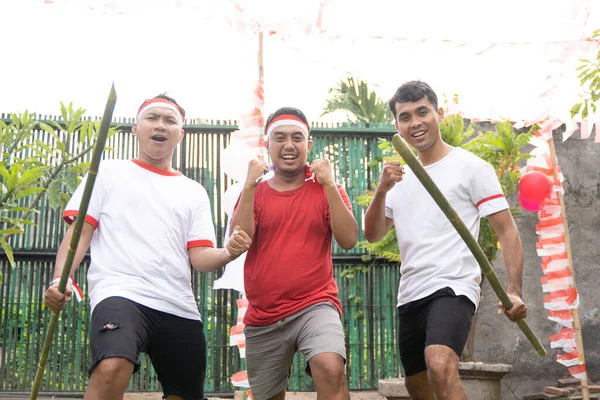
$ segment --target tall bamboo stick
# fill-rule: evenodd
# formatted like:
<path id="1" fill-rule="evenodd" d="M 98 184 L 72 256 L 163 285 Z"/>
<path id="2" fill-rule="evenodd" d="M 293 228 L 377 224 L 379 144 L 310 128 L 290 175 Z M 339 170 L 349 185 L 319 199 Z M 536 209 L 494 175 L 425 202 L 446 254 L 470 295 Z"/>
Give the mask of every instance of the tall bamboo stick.
<path id="1" fill-rule="evenodd" d="M 410 167 L 412 171 L 423 185 L 452 224 L 473 254 L 479 265 L 499 299 L 507 310 L 513 307 L 513 303 L 508 296 L 486 256 L 476 240 L 447 200 L 406 144 L 399 134 L 395 134 L 392 140 L 395 149 Z M 547 354 L 545 349 L 537 337 L 530 328 L 524 319 L 522 319 L 516 322 L 539 355 L 543 357 Z"/>
<path id="2" fill-rule="evenodd" d="M 564 234 L 566 251 L 573 280 L 572 287 L 576 287 L 575 282 L 574 264 L 573 264 L 571 244 L 565 204 L 563 194 L 558 192 L 560 207 L 564 225 Z M 581 326 L 578 307 L 572 310 L 573 318 L 573 324 L 575 335 L 576 346 L 580 361 L 585 364 L 584 350 Z M 558 167 L 556 154 L 553 137 L 551 137 L 548 141 L 551 158 L 553 165 L 553 171 L 554 179 L 557 180 L 559 176 L 558 171 Z M 590 400 L 588 380 L 581 380 L 582 400 Z"/>
<path id="3" fill-rule="evenodd" d="M 71 269 L 79 242 L 89 203 L 98 171 L 101 158 L 108 134 L 116 101 L 116 94 L 113 82 L 109 93 L 95 147 L 93 152 L 88 175 L 77 216 L 74 223 L 74 228 L 58 288 L 61 293 L 65 292 L 67 282 Z M 59 313 L 53 311 L 48 327 L 38 367 L 30 396 L 30 400 L 36 400 L 38 395 L 44 374 L 58 319 Z"/>

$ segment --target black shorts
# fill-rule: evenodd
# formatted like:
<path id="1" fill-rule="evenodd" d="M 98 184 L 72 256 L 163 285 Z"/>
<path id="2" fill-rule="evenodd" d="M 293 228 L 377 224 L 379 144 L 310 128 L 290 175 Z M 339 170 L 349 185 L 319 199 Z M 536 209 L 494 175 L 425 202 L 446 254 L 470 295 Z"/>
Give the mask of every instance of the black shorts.
<path id="1" fill-rule="evenodd" d="M 430 345 L 443 345 L 451 347 L 460 358 L 467 340 L 472 320 L 475 310 L 475 305 L 467 297 L 462 295 L 456 296 L 453 290 L 447 287 L 439 290 L 426 297 L 398 307 L 398 342 L 401 360 L 406 376 L 411 376 L 426 370 L 425 353 L 425 348 Z"/>
<path id="2" fill-rule="evenodd" d="M 164 396 L 175 395 L 187 400 L 204 399 L 203 391 L 206 369 L 206 342 L 201 321 L 183 318 L 149 308 L 121 297 L 110 297 L 100 302 L 93 311 L 90 341 L 92 361 L 89 373 L 105 358 L 118 357 L 127 359 L 135 365 L 134 373 L 139 369 L 139 353 L 144 352 L 149 355 L 164 392 Z"/>

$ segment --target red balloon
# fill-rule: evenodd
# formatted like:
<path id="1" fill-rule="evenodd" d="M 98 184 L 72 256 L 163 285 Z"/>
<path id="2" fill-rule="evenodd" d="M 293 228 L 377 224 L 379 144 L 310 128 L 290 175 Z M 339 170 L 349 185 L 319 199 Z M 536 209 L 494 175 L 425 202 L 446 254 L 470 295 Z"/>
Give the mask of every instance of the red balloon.
<path id="1" fill-rule="evenodd" d="M 541 203 L 544 199 L 550 195 L 552 188 L 552 183 L 548 176 L 542 172 L 538 171 L 532 171 L 523 175 L 520 180 L 519 187 L 519 197 L 528 202 L 533 203 Z"/>
<path id="2" fill-rule="evenodd" d="M 535 212 L 539 211 L 541 204 L 542 203 L 537 203 L 528 201 L 519 196 L 519 201 L 522 207 L 523 208 L 528 211 Z"/>

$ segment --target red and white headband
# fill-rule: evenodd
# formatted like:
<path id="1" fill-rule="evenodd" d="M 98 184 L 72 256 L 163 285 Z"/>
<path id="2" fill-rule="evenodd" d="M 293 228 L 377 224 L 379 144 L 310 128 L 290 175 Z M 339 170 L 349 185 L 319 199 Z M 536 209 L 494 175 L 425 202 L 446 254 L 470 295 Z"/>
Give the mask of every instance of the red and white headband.
<path id="1" fill-rule="evenodd" d="M 183 124 L 184 119 L 181 111 L 179 107 L 174 103 L 165 99 L 161 98 L 155 98 L 147 101 L 143 103 L 141 107 L 139 108 L 136 120 L 139 121 L 141 115 L 150 108 L 161 107 L 170 109 L 175 112 L 178 118 L 178 123 Z"/>
<path id="2" fill-rule="evenodd" d="M 309 127 L 302 119 L 297 116 L 290 114 L 283 114 L 274 118 L 267 126 L 266 132 L 266 136 L 269 137 L 272 132 L 278 127 L 286 125 L 290 125 L 298 127 L 303 134 L 308 138 L 309 132 Z"/>

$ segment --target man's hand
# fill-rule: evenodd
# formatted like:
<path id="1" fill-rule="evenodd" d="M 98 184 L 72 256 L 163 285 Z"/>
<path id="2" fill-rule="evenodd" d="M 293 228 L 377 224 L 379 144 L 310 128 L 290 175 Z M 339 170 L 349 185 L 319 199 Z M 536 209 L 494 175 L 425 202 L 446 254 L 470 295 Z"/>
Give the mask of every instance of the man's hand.
<path id="1" fill-rule="evenodd" d="M 333 176 L 331 168 L 331 162 L 327 159 L 317 159 L 312 162 L 310 166 L 310 172 L 314 173 L 319 183 L 325 186 L 329 185 L 334 184 Z"/>
<path id="2" fill-rule="evenodd" d="M 49 287 L 45 293 L 44 299 L 46 306 L 54 312 L 58 313 L 65 307 L 67 302 L 71 299 L 72 295 L 72 291 L 71 286 L 67 284 L 64 295 L 58 289 L 59 283 L 57 282 Z"/>
<path id="3" fill-rule="evenodd" d="M 513 303 L 513 307 L 509 310 L 505 310 L 505 309 L 501 302 L 499 302 L 498 307 L 498 314 L 505 313 L 508 318 L 513 322 L 526 318 L 527 314 L 527 306 L 523 302 L 520 296 L 514 294 L 508 293 L 509 297 Z"/>
<path id="4" fill-rule="evenodd" d="M 252 242 L 252 240 L 244 231 L 239 228 L 239 226 L 235 226 L 227 244 L 226 248 L 231 257 L 231 260 L 238 258 L 241 254 L 248 250 Z"/>
<path id="5" fill-rule="evenodd" d="M 249 162 L 246 183 L 246 187 L 256 187 L 260 182 L 265 174 L 269 172 L 268 166 L 265 161 L 256 159 L 254 159 Z"/>
<path id="6" fill-rule="evenodd" d="M 377 189 L 378 191 L 386 193 L 393 188 L 395 184 L 401 181 L 405 172 L 399 161 L 392 161 L 390 162 L 385 162 L 381 177 Z"/>

